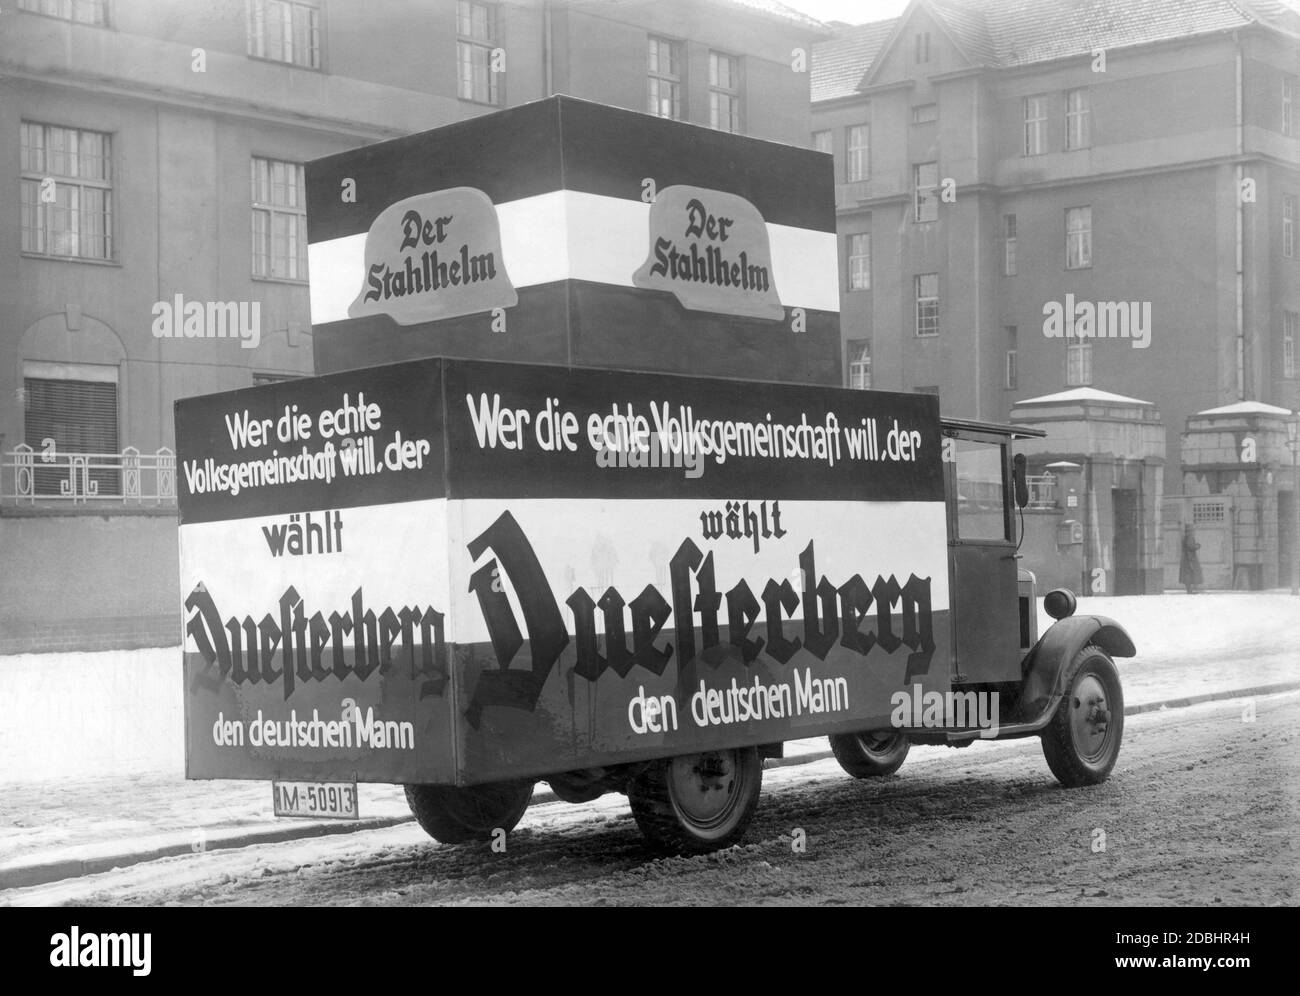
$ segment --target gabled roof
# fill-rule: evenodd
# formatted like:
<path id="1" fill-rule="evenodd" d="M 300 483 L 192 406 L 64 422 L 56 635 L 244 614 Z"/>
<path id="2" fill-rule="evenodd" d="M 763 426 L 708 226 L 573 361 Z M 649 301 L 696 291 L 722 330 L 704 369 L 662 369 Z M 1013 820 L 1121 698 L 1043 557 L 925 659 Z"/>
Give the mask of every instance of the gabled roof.
<path id="1" fill-rule="evenodd" d="M 814 102 L 853 94 L 846 81 L 856 73 L 859 81 L 868 81 L 918 8 L 926 12 L 940 25 L 959 52 L 974 67 L 1011 68 L 1071 57 L 1091 56 L 1095 52 L 1232 30 L 1256 24 L 1283 31 L 1300 39 L 1300 0 L 913 0 L 900 17 L 840 31 L 835 38 L 814 46 L 811 82 Z M 863 40 L 876 38 L 873 29 L 883 31 L 885 40 L 863 45 Z"/>
<path id="2" fill-rule="evenodd" d="M 706 0 L 708 2 L 723 6 L 735 7 L 776 19 L 794 23 L 824 34 L 830 31 L 828 26 L 822 22 L 776 0 Z"/>
<path id="3" fill-rule="evenodd" d="M 889 19 L 854 27 L 837 30 L 833 39 L 813 45 L 811 76 L 811 100 L 815 102 L 853 95 L 857 90 L 865 71 L 872 63 L 896 24 L 897 19 Z"/>
<path id="4" fill-rule="evenodd" d="M 1020 400 L 1014 403 L 1013 408 L 1025 405 L 1045 404 L 1060 404 L 1098 402 L 1116 404 L 1152 406 L 1152 402 L 1146 401 L 1099 390 L 1091 387 L 1079 387 L 1055 394 Z"/>
<path id="5" fill-rule="evenodd" d="M 1289 416 L 1293 413 L 1288 409 L 1256 401 L 1244 401 L 1199 412 L 1196 416 L 1211 415 L 1256 414 Z"/>
<path id="6" fill-rule="evenodd" d="M 982 9 L 997 44 L 998 65 L 1012 67 L 1074 56 L 1091 55 L 1096 49 L 1110 50 L 1243 27 L 1263 19 L 1235 0 L 1093 0 L 1083 3 L 1072 0 L 968 0 Z"/>
<path id="7" fill-rule="evenodd" d="M 997 52 L 984 15 L 980 11 L 951 0 L 932 0 L 927 6 L 947 30 L 955 44 L 972 65 L 979 66 L 996 65 L 998 61 Z"/>
<path id="8" fill-rule="evenodd" d="M 731 8 L 783 22 L 791 26 L 801 26 L 823 37 L 828 37 L 832 30 L 827 24 L 777 0 L 688 0 L 688 2 L 709 4 L 726 8 Z M 639 0 L 560 0 L 561 4 L 572 7 L 598 7 L 602 6 L 617 7 L 653 6 L 654 0 Z M 540 6 L 539 0 L 530 0 L 536 6 Z"/>

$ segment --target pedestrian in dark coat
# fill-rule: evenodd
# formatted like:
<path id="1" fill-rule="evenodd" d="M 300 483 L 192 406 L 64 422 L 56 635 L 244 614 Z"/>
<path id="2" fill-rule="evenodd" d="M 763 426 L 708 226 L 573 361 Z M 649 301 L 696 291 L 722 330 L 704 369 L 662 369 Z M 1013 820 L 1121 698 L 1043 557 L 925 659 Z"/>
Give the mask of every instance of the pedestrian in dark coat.
<path id="1" fill-rule="evenodd" d="M 1198 593 L 1203 585 L 1203 574 L 1197 552 L 1201 546 L 1196 539 L 1193 525 L 1189 522 L 1185 527 L 1182 545 L 1180 565 L 1179 582 L 1185 585 L 1189 594 Z"/>

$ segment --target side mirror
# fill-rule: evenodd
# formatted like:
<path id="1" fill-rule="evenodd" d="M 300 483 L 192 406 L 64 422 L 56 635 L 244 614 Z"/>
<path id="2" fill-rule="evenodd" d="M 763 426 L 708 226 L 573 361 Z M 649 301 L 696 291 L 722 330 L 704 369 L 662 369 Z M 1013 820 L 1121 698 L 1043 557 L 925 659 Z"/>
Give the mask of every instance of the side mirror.
<path id="1" fill-rule="evenodd" d="M 1015 454 L 1013 458 L 1013 483 L 1015 500 L 1018 507 L 1023 509 L 1029 503 L 1029 497 L 1026 466 L 1027 460 L 1024 454 Z"/>

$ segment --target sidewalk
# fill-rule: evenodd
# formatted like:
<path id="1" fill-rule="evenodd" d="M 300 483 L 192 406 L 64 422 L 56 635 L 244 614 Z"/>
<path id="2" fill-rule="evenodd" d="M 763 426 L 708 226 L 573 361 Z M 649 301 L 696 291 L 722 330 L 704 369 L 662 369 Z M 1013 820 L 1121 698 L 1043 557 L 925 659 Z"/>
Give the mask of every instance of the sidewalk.
<path id="1" fill-rule="evenodd" d="M 411 819 L 401 787 L 366 784 L 360 787 L 361 822 L 311 821 L 274 817 L 268 782 L 189 782 L 178 773 L 0 784 L 0 890 L 89 873 L 173 854 L 391 825 Z M 1167 703 L 1172 707 L 1194 701 L 1300 687 L 1300 603 L 1279 593 L 1222 594 L 1191 597 L 1174 595 L 1087 600 L 1079 612 L 1109 614 L 1126 624 L 1139 650 L 1138 658 L 1118 661 L 1129 714 Z M 787 742 L 785 763 L 803 763 L 829 756 L 825 738 Z M 534 805 L 554 801 L 545 783 L 537 786 Z"/>

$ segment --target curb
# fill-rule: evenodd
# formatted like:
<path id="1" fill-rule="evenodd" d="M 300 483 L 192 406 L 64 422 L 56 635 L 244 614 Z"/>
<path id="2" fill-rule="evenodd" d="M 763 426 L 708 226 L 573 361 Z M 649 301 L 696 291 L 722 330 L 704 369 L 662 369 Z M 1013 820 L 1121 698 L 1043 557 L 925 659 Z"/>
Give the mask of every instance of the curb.
<path id="1" fill-rule="evenodd" d="M 164 858 L 196 853 L 387 828 L 414 822 L 414 816 L 372 818 L 347 822 L 315 822 L 294 826 L 279 826 L 232 832 L 206 840 L 203 847 L 197 850 L 188 836 L 153 847 L 81 859 L 59 859 L 0 867 L 0 890 L 35 886 L 104 872 Z M 1211 701 L 1277 694 L 1300 690 L 1300 680 L 1240 689 L 1205 693 L 1128 706 L 1123 710 L 1126 716 L 1187 707 Z M 765 760 L 765 769 L 808 764 L 833 757 L 833 752 L 827 750 Z M 530 807 L 561 801 L 550 789 L 534 793 Z"/>

